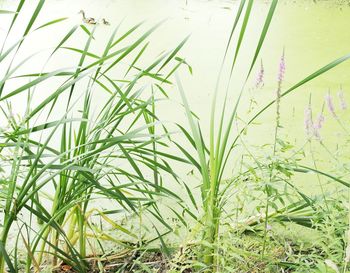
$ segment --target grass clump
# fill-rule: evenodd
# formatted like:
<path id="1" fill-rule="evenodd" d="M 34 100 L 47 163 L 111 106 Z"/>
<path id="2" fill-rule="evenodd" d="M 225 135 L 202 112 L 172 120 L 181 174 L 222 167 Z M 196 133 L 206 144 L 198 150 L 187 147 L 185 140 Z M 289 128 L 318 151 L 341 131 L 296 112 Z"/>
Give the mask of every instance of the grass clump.
<path id="1" fill-rule="evenodd" d="M 231 82 L 238 65 L 236 61 L 245 42 L 254 4 L 253 0 L 240 0 L 213 95 L 208 140 L 203 136 L 202 121 L 193 112 L 178 74 L 176 79 L 189 127 L 177 123 L 177 129 L 193 150 L 187 150 L 161 121 L 156 112 L 158 101 L 168 96 L 167 90 L 177 69 L 184 65 L 192 72 L 192 68 L 178 53 L 189 38 L 183 39 L 173 50 L 160 54 L 145 66 L 138 65 L 149 47 L 148 38 L 162 24 L 160 23 L 136 35 L 143 24 L 138 24 L 120 34 L 120 27 L 116 27 L 106 42 L 102 53 L 94 52 L 93 47 L 97 27 L 75 26 L 61 39 L 48 58 L 47 64 L 60 52 L 76 53 L 79 61 L 70 68 L 46 71 L 46 67 L 26 74 L 18 72 L 25 60 L 15 66 L 17 53 L 31 33 L 62 22 L 64 18 L 57 19 L 33 29 L 45 1 L 40 0 L 19 41 L 11 46 L 5 41 L 0 52 L 0 65 L 4 67 L 0 82 L 0 108 L 6 124 L 0 131 L 1 179 L 0 203 L 2 222 L 0 233 L 0 272 L 174 272 L 333 272 L 347 272 L 350 256 L 348 202 L 348 166 L 341 163 L 347 159 L 339 149 L 334 157 L 321 138 L 322 117 L 316 120 L 311 113 L 311 95 L 307 111 L 307 140 L 303 148 L 297 148 L 283 138 L 280 114 L 281 101 L 292 92 L 349 59 L 350 55 L 346 55 L 327 64 L 288 88 L 284 89 L 285 57 L 284 50 L 280 61 L 275 98 L 255 113 L 246 122 L 241 119 L 238 111 L 247 83 L 256 64 L 275 13 L 278 1 L 271 1 L 259 36 L 241 84 Z M 253 152 L 244 142 L 244 134 L 257 118 L 273 106 L 276 107 L 273 140 Z M 199 192 L 180 177 L 174 167 L 178 162 L 190 165 L 200 177 Z M 295 176 L 312 175 L 318 179 L 321 194 L 311 195 L 294 183 Z M 327 151 L 336 168 L 330 172 L 320 169 L 313 153 L 315 143 Z M 327 108 L 348 139 L 348 131 L 336 112 L 329 92 L 323 108 Z M 165 183 L 164 179 L 183 183 L 188 202 Z M 2 11 L 1 16 L 12 16 L 8 36 L 24 5 L 24 1 L 20 1 L 16 11 Z M 86 39 L 81 47 L 66 46 L 78 31 L 83 31 Z M 26 107 L 22 115 L 12 113 L 14 101 L 26 98 Z M 238 162 L 230 179 L 225 178 L 231 156 Z M 335 192 L 326 192 L 321 179 L 326 179 L 329 184 L 339 186 Z M 220 86 L 227 65 L 229 77 L 222 94 Z M 163 199 L 172 201 L 167 207 L 172 217 L 163 214 Z M 174 144 L 183 155 L 178 155 L 166 150 Z M 237 92 L 232 106 L 228 99 L 231 89 Z M 312 165 L 301 164 L 309 151 Z M 258 86 L 262 84 L 264 68 L 261 62 Z M 48 92 L 38 94 L 38 89 L 47 84 Z M 9 238 L 14 227 L 18 230 L 16 238 Z M 180 246 L 174 238 L 183 237 L 187 235 Z M 53 88 L 48 84 L 51 80 L 56 84 Z M 243 155 L 236 149 L 243 146 Z M 18 82 L 19 86 L 11 87 L 14 81 Z M 113 245 L 107 250 L 106 242 Z"/>
<path id="2" fill-rule="evenodd" d="M 157 218 L 161 219 L 154 196 L 167 196 L 180 197 L 160 185 L 162 172 L 175 176 L 162 153 L 158 153 L 157 146 L 168 146 L 161 139 L 170 134 L 165 130 L 156 131 L 158 119 L 154 112 L 157 94 L 166 95 L 166 85 L 172 84 L 166 79 L 179 67 L 178 61 L 163 77 L 160 73 L 173 63 L 184 42 L 171 51 L 164 53 L 143 69 L 137 67 L 137 60 L 141 57 L 148 45 L 146 40 L 160 24 L 150 28 L 134 39 L 127 40 L 142 24 L 137 25 L 118 36 L 118 27 L 113 31 L 101 55 L 91 53 L 96 28 L 89 29 L 85 26 L 74 26 L 52 52 L 47 62 L 54 58 L 56 52 L 67 50 L 78 53 L 78 64 L 72 68 L 26 74 L 15 74 L 22 65 L 13 66 L 17 53 L 30 31 L 37 31 L 63 20 L 55 20 L 33 30 L 33 26 L 45 2 L 40 0 L 19 43 L 4 47 L 0 55 L 1 65 L 8 68 L 2 76 L 0 98 L 2 113 L 8 124 L 1 130 L 1 155 L 3 174 L 1 181 L 1 206 L 3 219 L 0 238 L 0 272 L 5 272 L 5 264 L 11 272 L 41 272 L 43 266 L 55 268 L 62 263 L 71 269 L 80 272 L 89 272 L 88 258 L 91 252 L 95 255 L 105 252 L 101 240 L 111 240 L 122 245 L 127 245 L 129 241 L 137 241 L 139 245 L 144 243 L 143 234 L 136 234 L 119 224 L 117 219 L 127 212 L 138 213 L 149 208 Z M 63 45 L 81 28 L 88 34 L 83 48 L 68 48 Z M 124 240 L 114 239 L 105 232 L 103 226 L 94 224 L 94 218 L 98 217 L 124 235 Z M 28 98 L 23 116 L 13 115 L 11 100 L 16 100 L 20 96 Z M 134 58 L 122 81 L 114 80 L 112 72 L 121 69 L 122 62 L 128 58 Z M 50 80 L 55 80 L 59 85 L 39 96 L 36 88 Z M 26 78 L 28 82 L 12 90 L 8 82 Z M 19 230 L 13 246 L 9 246 L 10 231 L 15 227 Z M 8 36 L 25 2 L 21 1 L 12 20 Z M 104 210 L 98 202 L 103 201 L 116 209 Z M 20 259 L 21 243 L 26 250 L 25 260 Z M 97 99 L 102 102 L 96 110 L 94 103 Z M 39 103 L 33 104 L 33 98 L 39 99 Z M 122 40 L 127 46 L 120 47 Z M 105 99 L 100 100 L 101 92 Z"/>

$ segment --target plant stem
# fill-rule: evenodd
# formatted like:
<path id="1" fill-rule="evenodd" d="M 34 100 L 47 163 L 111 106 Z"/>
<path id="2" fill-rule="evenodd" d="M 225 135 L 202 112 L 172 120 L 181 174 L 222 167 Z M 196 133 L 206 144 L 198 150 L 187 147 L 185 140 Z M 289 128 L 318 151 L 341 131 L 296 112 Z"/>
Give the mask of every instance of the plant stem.
<path id="1" fill-rule="evenodd" d="M 9 232 L 13 222 L 15 218 L 13 214 L 11 213 L 7 215 L 5 215 L 5 218 L 3 228 L 0 239 L 0 243 L 5 250 L 8 237 Z M 5 259 L 4 255 L 0 255 L 0 273 L 6 272 L 5 271 Z"/>

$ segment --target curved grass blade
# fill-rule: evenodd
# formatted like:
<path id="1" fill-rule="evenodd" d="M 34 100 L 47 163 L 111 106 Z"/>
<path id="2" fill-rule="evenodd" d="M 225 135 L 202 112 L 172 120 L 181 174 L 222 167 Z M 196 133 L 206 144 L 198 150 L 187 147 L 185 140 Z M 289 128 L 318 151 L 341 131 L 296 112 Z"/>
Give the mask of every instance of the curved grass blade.
<path id="1" fill-rule="evenodd" d="M 2 241 L 0 241 L 0 252 L 1 254 L 4 258 L 8 267 L 9 267 L 10 273 L 16 273 L 15 269 L 8 254 L 9 253 L 7 253 Z"/>
<path id="2" fill-rule="evenodd" d="M 45 2 L 45 0 L 40 0 L 36 8 L 33 13 L 29 22 L 24 32 L 23 36 L 26 36 L 28 34 L 37 18 Z"/>
<path id="3" fill-rule="evenodd" d="M 311 168 L 307 166 L 300 165 L 299 168 L 292 168 L 293 171 L 305 173 L 309 172 L 313 172 L 329 178 L 349 188 L 350 188 L 350 183 L 345 181 L 330 174 L 326 173 L 322 171 L 316 170 L 318 169 Z"/>
<path id="4" fill-rule="evenodd" d="M 246 0 L 241 0 L 240 5 L 237 12 L 233 26 L 231 30 L 231 32 L 228 40 L 223 59 L 225 59 L 231 42 L 232 40 L 232 38 L 238 23 L 243 10 L 244 6 L 246 2 Z"/>
<path id="5" fill-rule="evenodd" d="M 136 63 L 142 55 L 148 46 L 149 44 L 149 42 L 147 42 L 142 48 L 138 54 L 130 65 L 124 76 L 125 77 L 126 77 L 130 70 L 134 67 Z"/>
<path id="6" fill-rule="evenodd" d="M 254 1 L 253 0 L 249 0 L 246 10 L 245 14 L 241 28 L 239 36 L 236 47 L 236 49 L 230 73 L 231 75 L 236 62 L 236 60 L 238 56 L 241 45 L 246 29 L 249 19 L 251 12 L 251 11 L 253 4 Z"/>
<path id="7" fill-rule="evenodd" d="M 75 25 L 64 37 L 56 47 L 52 53 L 51 52 L 51 56 L 67 41 L 72 35 L 76 30 L 78 27 L 78 25 Z"/>
<path id="8" fill-rule="evenodd" d="M 77 48 L 67 47 L 62 47 L 62 49 L 64 49 L 76 52 L 82 54 L 80 55 L 85 54 L 87 56 L 97 59 L 98 59 L 102 58 L 97 55 L 87 51 L 82 50 Z"/>
<path id="9" fill-rule="evenodd" d="M 118 63 L 123 59 L 130 53 L 139 45 L 150 35 L 165 21 L 163 20 L 144 33 L 142 36 L 126 49 L 124 53 L 108 67 L 104 70 L 102 74 L 104 74 L 111 69 Z"/>
<path id="10" fill-rule="evenodd" d="M 130 29 L 124 34 L 116 41 L 109 47 L 112 48 L 118 44 L 118 43 L 122 41 L 131 34 L 144 23 L 142 22 L 141 22 L 137 24 Z"/>
<path id="11" fill-rule="evenodd" d="M 187 41 L 189 39 L 190 35 L 188 35 L 184 40 L 180 42 L 180 43 L 172 52 L 162 65 L 159 69 L 158 68 L 157 74 L 172 60 L 184 45 Z"/>
<path id="12" fill-rule="evenodd" d="M 0 10 L 0 15 L 9 14 L 16 14 L 16 12 L 8 10 Z"/>
<path id="13" fill-rule="evenodd" d="M 195 145 L 197 152 L 201 168 L 201 172 L 203 179 L 202 197 L 205 198 L 206 192 L 209 190 L 210 186 L 209 170 L 208 169 L 205 153 L 205 143 L 203 143 L 203 140 L 201 136 L 200 130 L 198 126 L 199 126 L 194 120 L 184 91 L 181 83 L 179 79 L 177 74 L 175 74 L 178 88 L 180 92 L 180 94 L 182 98 L 186 113 L 186 116 L 188 120 Z"/>
<path id="14" fill-rule="evenodd" d="M 20 2 L 19 2 L 15 13 L 8 30 L 6 34 L 6 36 L 1 49 L 0 52 L 0 56 L 2 53 L 4 48 L 8 37 L 14 24 L 15 23 L 18 16 L 22 8 L 25 1 L 26 0 L 20 0 Z"/>
<path id="15" fill-rule="evenodd" d="M 6 95 L 2 97 L 0 97 L 0 101 L 2 101 L 14 96 L 22 92 L 26 91 L 32 87 L 46 80 L 50 79 L 54 76 L 60 73 L 65 71 L 67 69 L 61 69 L 54 71 L 41 76 L 30 82 L 12 91 Z"/>
<path id="16" fill-rule="evenodd" d="M 261 33 L 260 38 L 255 52 L 249 71 L 246 80 L 247 80 L 255 64 L 256 60 L 258 56 L 264 41 L 267 33 L 274 14 L 276 7 L 278 3 L 278 0 L 273 0 L 270 6 L 270 8 L 266 19 L 264 25 L 263 29 Z"/>
<path id="17" fill-rule="evenodd" d="M 36 30 L 40 30 L 38 29 L 44 28 L 51 25 L 64 21 L 68 19 L 68 17 L 62 17 L 64 18 L 59 18 L 48 22 L 42 25 L 35 29 Z"/>

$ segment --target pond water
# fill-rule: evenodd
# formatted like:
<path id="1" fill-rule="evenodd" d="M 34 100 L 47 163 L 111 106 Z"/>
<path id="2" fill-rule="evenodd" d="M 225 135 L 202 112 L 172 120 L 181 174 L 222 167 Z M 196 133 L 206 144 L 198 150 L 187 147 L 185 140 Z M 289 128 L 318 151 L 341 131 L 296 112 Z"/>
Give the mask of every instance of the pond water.
<path id="1" fill-rule="evenodd" d="M 47 49 L 54 47 L 73 25 L 81 21 L 79 10 L 84 9 L 89 17 L 105 18 L 110 22 L 110 26 L 98 25 L 92 47 L 91 52 L 102 52 L 114 28 L 123 20 L 120 33 L 141 21 L 145 20 L 145 29 L 164 19 L 168 20 L 149 38 L 150 44 L 146 57 L 141 61 L 148 63 L 163 51 L 175 48 L 180 41 L 190 34 L 190 39 L 179 54 L 193 67 L 193 76 L 184 69 L 180 71 L 180 77 L 193 111 L 199 116 L 203 128 L 204 138 L 208 136 L 209 120 L 211 100 L 222 59 L 239 1 L 219 0 L 206 1 L 202 0 L 79 0 L 75 1 L 63 0 L 48 0 L 36 23 L 40 25 L 56 18 L 69 17 L 69 20 L 33 33 L 27 38 L 16 60 L 19 61 L 35 52 L 47 50 L 35 57 L 35 68 L 31 61 L 21 69 L 22 73 L 39 72 L 45 63 L 48 53 Z M 279 63 L 283 51 L 285 52 L 286 72 L 283 87 L 284 91 L 321 67 L 350 52 L 350 34 L 349 29 L 350 7 L 337 1 L 279 1 L 275 16 L 258 61 L 248 82 L 239 111 L 241 119 L 246 120 L 275 97 Z M 346 62 L 300 88 L 283 99 L 281 103 L 281 123 L 284 127 L 279 131 L 282 137 L 297 147 L 304 145 L 307 139 L 304 128 L 304 112 L 312 93 L 312 106 L 316 113 L 321 111 L 325 94 L 329 91 L 334 96 L 338 115 L 345 123 L 349 123 L 349 111 L 340 111 L 335 97 L 341 86 L 344 91 L 345 99 L 350 99 L 350 62 Z M 251 59 L 269 6 L 268 1 L 255 1 L 251 17 L 238 61 L 238 68 L 234 73 L 229 93 L 229 104 L 234 102 L 250 63 L 246 61 Z M 257 120 L 257 124 L 247 131 L 244 140 L 247 146 L 258 147 L 266 143 L 272 143 L 275 123 L 275 108 L 270 109 Z M 158 115 L 165 121 L 187 124 L 178 90 L 169 86 L 170 101 L 163 101 L 157 108 Z M 344 144 L 345 140 L 338 125 L 330 113 L 325 109 L 326 122 L 321 132 L 325 144 L 331 151 Z M 9 45 L 16 41 L 23 31 L 23 25 L 30 17 L 38 1 L 28 0 L 7 44 Z M 79 62 L 75 54 L 60 53 L 48 63 L 46 69 L 71 66 L 73 59 Z M 317 193 L 314 186 L 315 178 L 303 175 L 295 178 L 296 182 L 308 193 Z M 82 31 L 69 41 L 69 46 L 83 47 L 87 36 Z M 261 59 L 265 72 L 263 88 L 255 88 L 256 77 Z M 320 167 L 327 166 L 330 155 L 322 149 L 316 154 Z M 24 110 L 25 99 L 12 100 L 14 112 L 21 114 Z M 196 185 L 197 181 L 194 177 L 185 177 L 191 167 L 178 166 L 183 177 Z M 17 1 L 0 1 L 0 9 L 14 9 Z M 0 42 L 2 41 L 9 22 L 4 22 L 0 27 Z M 45 92 L 46 85 L 37 87 L 36 93 Z M 230 177 L 234 171 L 229 168 L 225 177 Z M 34 100 L 34 104 L 42 100 L 39 94 Z M 18 83 L 12 82 L 7 86 L 11 89 Z M 228 68 L 223 73 L 228 76 Z M 225 75 L 223 82 L 228 79 Z"/>

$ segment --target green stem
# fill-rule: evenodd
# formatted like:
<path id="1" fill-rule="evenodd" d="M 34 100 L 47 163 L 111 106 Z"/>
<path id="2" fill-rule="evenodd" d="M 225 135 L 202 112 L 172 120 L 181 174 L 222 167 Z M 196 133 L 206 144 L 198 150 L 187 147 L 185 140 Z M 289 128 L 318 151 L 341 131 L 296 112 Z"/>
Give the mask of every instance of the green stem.
<path id="1" fill-rule="evenodd" d="M 48 227 L 44 233 L 42 237 L 42 243 L 38 254 L 37 261 L 39 265 L 42 263 L 43 256 L 45 249 L 47 239 L 50 233 L 50 231 L 51 227 Z"/>
<path id="2" fill-rule="evenodd" d="M 4 247 L 2 248 L 6 249 L 6 245 L 9 232 L 13 222 L 15 218 L 14 217 L 12 213 L 6 217 L 5 215 L 5 218 L 2 233 L 1 232 L 0 244 Z M 4 255 L 0 255 L 0 273 L 6 272 L 5 271 L 5 259 Z"/>
<path id="3" fill-rule="evenodd" d="M 204 236 L 205 241 L 213 247 L 211 248 L 205 247 L 204 252 L 204 263 L 212 269 L 208 269 L 208 272 L 217 272 L 217 267 L 215 255 L 216 250 L 215 243 L 216 243 L 219 230 L 219 217 L 217 205 L 217 199 L 213 188 L 210 193 L 210 199 L 207 205 L 205 228 L 206 228 Z"/>
<path id="4" fill-rule="evenodd" d="M 84 259 L 86 256 L 86 243 L 85 230 L 85 226 L 84 215 L 80 208 L 78 208 L 77 211 L 78 228 L 79 232 L 79 244 L 80 254 Z"/>

